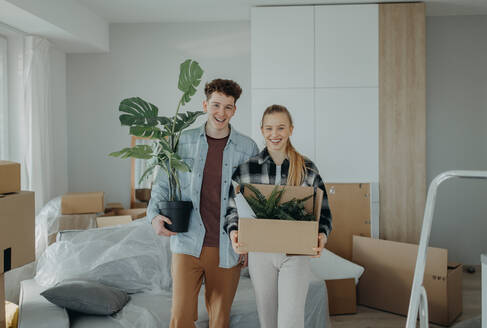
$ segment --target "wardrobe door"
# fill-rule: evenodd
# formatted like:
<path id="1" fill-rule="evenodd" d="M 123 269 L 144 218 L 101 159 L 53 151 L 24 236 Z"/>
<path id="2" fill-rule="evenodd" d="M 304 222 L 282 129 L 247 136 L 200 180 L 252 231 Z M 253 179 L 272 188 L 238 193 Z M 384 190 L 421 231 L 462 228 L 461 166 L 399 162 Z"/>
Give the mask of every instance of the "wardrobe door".
<path id="1" fill-rule="evenodd" d="M 328 5 L 315 7 L 315 58 L 316 80 L 315 87 L 378 87 L 378 51 L 379 47 L 378 16 L 378 4 L 366 4 L 364 5 Z"/>
<path id="2" fill-rule="evenodd" d="M 264 145 L 264 140 L 260 130 L 262 114 L 267 107 L 273 104 L 277 104 L 285 106 L 290 112 L 294 122 L 294 129 L 291 140 L 296 150 L 312 160 L 315 160 L 315 129 L 315 120 L 313 104 L 313 89 L 254 89 L 252 92 L 252 136 L 261 150 Z"/>
<path id="3" fill-rule="evenodd" d="M 378 161 L 379 157 L 378 108 L 378 88 L 326 88 L 315 90 L 316 139 L 316 159 L 321 174 L 325 181 L 338 183 L 353 182 L 377 182 L 379 178 Z"/>
<path id="4" fill-rule="evenodd" d="M 314 64 L 314 35 L 313 6 L 292 6 L 290 7 L 259 7 L 251 9 L 251 82 L 252 88 L 313 88 Z"/>

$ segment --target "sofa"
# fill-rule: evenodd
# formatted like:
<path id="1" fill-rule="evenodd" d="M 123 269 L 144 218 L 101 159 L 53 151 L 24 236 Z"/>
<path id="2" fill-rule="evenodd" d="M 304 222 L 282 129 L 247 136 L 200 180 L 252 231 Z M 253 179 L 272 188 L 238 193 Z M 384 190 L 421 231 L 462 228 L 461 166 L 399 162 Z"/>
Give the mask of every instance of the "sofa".
<path id="1" fill-rule="evenodd" d="M 63 231 L 58 234 L 56 243 L 49 246 L 38 261 L 36 277 L 22 282 L 20 288 L 19 328 L 54 328 L 120 327 L 129 328 L 169 327 L 171 303 L 171 281 L 170 271 L 171 255 L 168 238 L 156 236 L 145 220 L 137 220 L 127 225 L 79 231 Z M 112 316 L 98 316 L 75 313 L 54 305 L 41 296 L 41 292 L 61 281 L 72 278 L 93 280 L 125 290 L 132 297 L 122 310 Z M 254 292 L 248 270 L 243 269 L 237 292 L 232 306 L 230 327 L 251 328 L 259 327 Z M 323 280 L 314 277 L 310 284 L 305 309 L 305 328 L 322 328 L 329 327 L 328 300 L 326 286 Z M 203 285 L 199 295 L 197 327 L 208 327 L 208 317 L 205 306 Z"/>

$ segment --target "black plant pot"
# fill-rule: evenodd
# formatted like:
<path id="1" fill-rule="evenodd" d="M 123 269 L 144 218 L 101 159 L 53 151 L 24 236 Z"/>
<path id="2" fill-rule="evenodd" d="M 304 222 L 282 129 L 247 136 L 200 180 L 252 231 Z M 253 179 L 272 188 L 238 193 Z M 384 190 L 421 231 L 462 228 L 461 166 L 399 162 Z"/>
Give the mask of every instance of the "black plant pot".
<path id="1" fill-rule="evenodd" d="M 162 215 L 167 217 L 171 220 L 172 224 L 165 223 L 165 227 L 171 231 L 176 232 L 187 232 L 189 224 L 190 217 L 193 206 L 192 201 L 163 201 L 159 203 L 159 213 Z"/>

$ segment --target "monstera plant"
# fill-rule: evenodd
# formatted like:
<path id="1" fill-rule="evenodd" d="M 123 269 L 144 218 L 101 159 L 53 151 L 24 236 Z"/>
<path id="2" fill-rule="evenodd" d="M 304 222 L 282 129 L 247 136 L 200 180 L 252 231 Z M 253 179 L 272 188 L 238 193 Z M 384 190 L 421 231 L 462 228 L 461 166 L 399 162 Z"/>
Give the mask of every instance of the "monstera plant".
<path id="1" fill-rule="evenodd" d="M 152 160 L 151 164 L 139 180 L 143 180 L 157 165 L 167 174 L 169 185 L 169 193 L 166 200 L 169 203 L 176 202 L 181 203 L 181 193 L 180 182 L 178 173 L 191 171 L 190 167 L 183 161 L 177 153 L 178 144 L 182 131 L 194 123 L 198 116 L 203 115 L 202 111 L 191 112 L 187 111 L 181 114 L 180 109 L 190 101 L 201 81 L 203 71 L 196 61 L 188 59 L 181 64 L 178 87 L 183 93 L 178 103 L 175 115 L 171 117 L 159 116 L 159 110 L 155 105 L 137 97 L 123 99 L 118 110 L 123 113 L 119 116 L 120 121 L 123 126 L 128 126 L 130 135 L 155 140 L 151 145 L 138 145 L 110 153 L 110 156 L 125 158 L 129 157 Z"/>

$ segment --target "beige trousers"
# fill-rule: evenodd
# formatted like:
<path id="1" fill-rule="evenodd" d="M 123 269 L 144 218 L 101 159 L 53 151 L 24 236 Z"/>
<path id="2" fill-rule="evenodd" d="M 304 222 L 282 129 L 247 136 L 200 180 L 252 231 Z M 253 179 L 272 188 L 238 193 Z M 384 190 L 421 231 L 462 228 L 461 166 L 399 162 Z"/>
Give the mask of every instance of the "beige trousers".
<path id="1" fill-rule="evenodd" d="M 237 289 L 240 276 L 240 265 L 227 269 L 219 268 L 219 249 L 216 247 L 203 247 L 201 254 L 199 258 L 184 254 L 172 254 L 172 261 L 173 294 L 172 303 L 172 312 L 170 328 L 191 328 L 195 327 L 194 323 L 198 317 L 198 295 L 204 278 L 205 286 L 205 302 L 209 317 L 209 328 L 225 328 L 229 327 L 229 322 L 231 306 Z"/>

